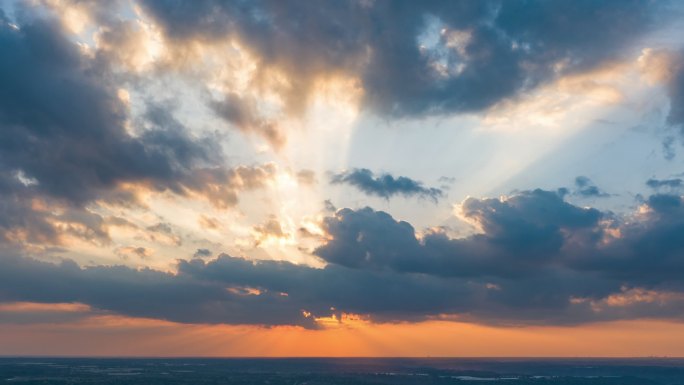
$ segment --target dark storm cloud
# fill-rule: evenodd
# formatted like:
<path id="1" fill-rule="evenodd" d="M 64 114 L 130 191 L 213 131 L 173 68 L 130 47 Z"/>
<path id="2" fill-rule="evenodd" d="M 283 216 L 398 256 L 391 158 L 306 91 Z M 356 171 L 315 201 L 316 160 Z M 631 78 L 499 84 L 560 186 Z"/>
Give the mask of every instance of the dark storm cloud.
<path id="1" fill-rule="evenodd" d="M 365 169 L 357 169 L 332 175 L 331 182 L 334 184 L 347 184 L 355 187 L 366 194 L 377 196 L 388 199 L 396 195 L 402 195 L 406 197 L 410 197 L 414 196 L 431 199 L 435 201 L 442 197 L 442 190 L 435 188 L 428 188 L 423 186 L 422 183 L 403 176 L 395 177 L 387 173 L 376 176 L 372 171 Z"/>
<path id="2" fill-rule="evenodd" d="M 314 252 L 326 261 L 354 269 L 414 274 L 425 274 L 458 282 L 467 282 L 488 288 L 486 297 L 467 311 L 475 318 L 521 320 L 533 321 L 537 317 L 563 322 L 557 318 L 560 314 L 569 323 L 603 316 L 590 310 L 589 304 L 599 306 L 610 297 L 623 299 L 632 295 L 630 304 L 660 314 L 683 314 L 677 308 L 684 297 L 684 282 L 678 273 L 684 266 L 684 204 L 679 196 L 661 194 L 650 197 L 645 205 L 651 210 L 643 217 L 619 222 L 612 213 L 578 207 L 563 201 L 562 196 L 554 192 L 533 190 L 503 200 L 471 198 L 464 202 L 462 210 L 465 217 L 479 224 L 484 233 L 453 240 L 441 232 L 429 232 L 418 239 L 412 225 L 368 208 L 356 211 L 345 209 L 325 221 L 325 229 L 333 238 Z M 658 307 L 656 295 L 640 300 L 633 290 L 665 291 L 672 302 Z M 603 315 L 619 313 L 628 318 L 629 309 L 604 306 Z"/>
<path id="3" fill-rule="evenodd" d="M 676 195 L 654 195 L 645 202 L 646 208 L 636 217 L 621 221 L 612 214 L 571 205 L 555 192 L 534 189 L 505 199 L 469 199 L 462 204 L 463 216 L 479 224 L 483 232 L 463 238 L 450 238 L 443 232 L 430 231 L 419 238 L 411 224 L 395 220 L 388 214 L 368 208 L 359 210 L 341 209 L 323 223 L 329 240 L 314 252 L 329 263 L 321 269 L 280 261 L 251 261 L 222 254 L 215 260 L 179 260 L 177 274 L 115 266 L 79 267 L 69 260 L 57 265 L 3 253 L 0 275 L 0 301 L 46 302 L 51 303 L 79 302 L 98 310 L 139 317 L 149 317 L 181 322 L 316 326 L 313 318 L 342 312 L 363 314 L 376 321 L 412 321 L 448 314 L 483 323 L 528 324 L 565 324 L 648 317 L 682 319 L 684 299 L 684 236 L 684 202 Z"/>
<path id="4" fill-rule="evenodd" d="M 166 2 L 141 0 L 143 7 L 163 28 L 167 36 L 178 42 L 192 40 L 209 41 L 236 37 L 255 54 L 261 65 L 276 67 L 288 75 L 289 88 L 283 92 L 290 109 L 301 110 L 317 76 L 340 72 L 358 76 L 364 89 L 364 105 L 385 116 L 409 116 L 479 110 L 558 76 L 588 69 L 609 60 L 619 58 L 623 50 L 652 26 L 656 15 L 667 4 L 636 0 L 620 2 L 587 0 L 567 2 L 533 1 L 324 1 L 313 5 L 306 1 L 256 1 L 252 2 L 207 0 Z M 231 102 L 230 94 L 226 103 L 214 105 L 219 114 L 230 119 L 253 121 L 239 103 Z"/>
<path id="5" fill-rule="evenodd" d="M 127 108 L 117 96 L 117 88 L 106 67 L 83 56 L 56 23 L 41 19 L 27 19 L 16 29 L 4 22 L 0 27 L 0 80 L 3 86 L 0 90 L 0 164 L 5 176 L 19 172 L 31 183 L 31 188 L 47 195 L 80 204 L 110 193 L 122 182 L 140 182 L 153 189 L 162 190 L 204 192 L 207 183 L 223 183 L 232 178 L 249 174 L 248 169 L 230 170 L 211 167 L 221 161 L 220 149 L 211 138 L 196 138 L 173 116 L 171 106 L 149 103 L 134 137 L 125 128 L 129 118 Z"/>
<path id="6" fill-rule="evenodd" d="M 261 187 L 274 171 L 273 165 L 224 168 L 221 151 L 215 140 L 193 136 L 173 115 L 172 106 L 148 103 L 142 116 L 131 120 L 128 108 L 117 95 L 118 86 L 106 63 L 83 55 L 80 48 L 69 39 L 58 23 L 31 14 L 29 7 L 19 12 L 18 27 L 12 24 L 0 13 L 0 154 L 0 236 L 22 242 L 56 242 L 62 230 L 56 230 L 50 219 L 79 224 L 66 229 L 90 240 L 108 241 L 106 229 L 97 215 L 89 213 L 84 207 L 95 200 L 117 204 L 136 204 L 136 188 L 202 197 L 217 207 L 230 207 L 236 204 L 239 191 Z M 56 215 L 54 210 L 36 208 L 36 201 L 47 207 L 61 207 L 64 214 Z"/>
<path id="7" fill-rule="evenodd" d="M 4 257 L 1 271 L 0 300 L 39 302 L 77 302 L 125 315 L 194 323 L 265 323 L 269 324 L 300 323 L 301 311 L 295 308 L 284 308 L 278 304 L 279 296 L 272 295 L 270 300 L 263 296 L 244 296 L 227 291 L 225 286 L 197 280 L 185 275 L 174 275 L 148 269 L 136 270 L 121 266 L 80 268 L 75 263 L 68 261 L 56 265 L 25 258 Z"/>
<path id="8" fill-rule="evenodd" d="M 562 197 L 554 192 L 535 190 L 521 193 L 505 201 L 497 199 L 468 199 L 462 204 L 463 215 L 467 218 L 476 221 L 483 230 L 482 234 L 463 239 L 450 239 L 441 232 L 430 232 L 419 241 L 413 227 L 407 222 L 394 220 L 389 214 L 368 208 L 357 210 L 343 209 L 325 220 L 324 227 L 333 239 L 318 249 L 314 252 L 328 262 L 355 268 L 390 269 L 402 272 L 426 273 L 435 275 L 468 277 L 486 272 L 491 275 L 511 276 L 525 274 L 531 269 L 555 262 L 554 257 L 558 256 L 564 244 L 564 233 L 570 231 L 580 233 L 593 231 L 602 215 L 598 210 L 580 208 L 563 201 Z"/>
<path id="9" fill-rule="evenodd" d="M 339 306 L 342 310 L 400 319 L 439 312 L 445 303 L 454 302 L 468 289 L 443 280 L 417 275 L 410 276 L 349 269 L 336 266 L 318 269 L 296 265 L 288 262 L 264 261 L 256 263 L 239 258 L 223 255 L 209 263 L 198 259 L 179 262 L 179 273 L 174 275 L 148 269 L 136 270 L 121 266 L 80 268 L 70 261 L 57 265 L 20 257 L 4 257 L 0 283 L 0 301 L 50 302 L 54 303 L 77 302 L 86 304 L 95 308 L 129 316 L 146 317 L 191 323 L 263 324 L 267 325 L 292 324 L 314 327 L 313 320 L 303 315 L 303 309 L 319 316 L 331 314 L 331 306 Z M 380 280 L 386 283 L 375 288 L 373 295 L 367 291 Z M 256 295 L 248 289 L 259 289 Z M 449 292 L 449 298 L 440 296 Z"/>
<path id="10" fill-rule="evenodd" d="M 45 194 L 79 204 L 97 198 L 101 192 L 113 189 L 122 181 L 149 181 L 161 188 L 174 187 L 177 181 L 194 163 L 211 160 L 206 144 L 196 141 L 178 127 L 167 125 L 146 130 L 138 137 L 131 137 L 124 128 L 127 117 L 126 107 L 116 96 L 116 88 L 109 81 L 106 73 L 83 57 L 76 46 L 64 36 L 59 26 L 49 21 L 37 19 L 24 21 L 17 30 L 4 23 L 0 29 L 0 81 L 4 85 L 0 90 L 0 165 L 6 171 L 20 171 L 37 182 L 32 188 Z M 167 123 L 157 116 L 155 122 L 161 124 Z"/>

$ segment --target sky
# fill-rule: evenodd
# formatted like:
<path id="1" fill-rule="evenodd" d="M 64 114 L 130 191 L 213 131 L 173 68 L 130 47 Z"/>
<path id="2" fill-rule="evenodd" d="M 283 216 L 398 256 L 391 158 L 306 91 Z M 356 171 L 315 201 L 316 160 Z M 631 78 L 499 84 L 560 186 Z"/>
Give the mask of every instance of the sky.
<path id="1" fill-rule="evenodd" d="M 229 1 L 207 0 L 0 0 L 0 355 L 199 356 L 684 356 L 684 7 L 677 1 L 523 1 L 285 0 Z"/>

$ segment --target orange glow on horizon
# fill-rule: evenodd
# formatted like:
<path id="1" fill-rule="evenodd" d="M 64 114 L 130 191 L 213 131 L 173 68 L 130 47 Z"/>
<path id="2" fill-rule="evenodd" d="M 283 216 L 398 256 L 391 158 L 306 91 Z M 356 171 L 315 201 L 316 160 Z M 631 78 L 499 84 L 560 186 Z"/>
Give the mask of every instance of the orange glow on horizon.
<path id="1" fill-rule="evenodd" d="M 468 323 L 444 321 L 429 321 L 417 323 L 373 324 L 349 314 L 332 326 L 326 321 L 321 329 L 311 330 L 293 326 L 266 327 L 221 325 L 189 325 L 156 320 L 107 315 L 96 315 L 71 323 L 4 324 L 0 331 L 0 355 L 63 355 L 134 356 L 291 357 L 426 357 L 537 357 L 541 356 L 564 357 L 588 356 L 601 357 L 684 356 L 684 323 L 645 320 L 609 322 L 570 327 L 493 327 Z M 26 303 L 3 306 L 0 311 L 25 311 L 50 309 L 56 311 L 78 311 L 89 310 L 87 306 L 76 304 L 45 305 Z"/>

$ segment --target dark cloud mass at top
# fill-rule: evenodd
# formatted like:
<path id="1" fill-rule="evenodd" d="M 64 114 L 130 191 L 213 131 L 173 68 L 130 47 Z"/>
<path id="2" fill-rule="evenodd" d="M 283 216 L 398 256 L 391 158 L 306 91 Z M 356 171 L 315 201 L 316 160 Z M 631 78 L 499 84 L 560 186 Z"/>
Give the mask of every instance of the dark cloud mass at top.
<path id="1" fill-rule="evenodd" d="M 0 238 L 16 238 L 13 234 L 22 234 L 23 240 L 30 242 L 56 242 L 59 236 L 52 223 L 56 220 L 86 227 L 79 236 L 108 242 L 108 236 L 99 216 L 83 209 L 95 200 L 117 204 L 136 204 L 135 188 L 156 191 L 170 191 L 178 195 L 201 195 L 218 208 L 236 205 L 238 190 L 258 188 L 274 171 L 270 165 L 229 169 L 222 166 L 222 155 L 218 145 L 210 138 L 195 136 L 175 118 L 170 108 L 149 102 L 142 117 L 133 120 L 127 105 L 118 96 L 117 79 L 107 62 L 84 54 L 58 21 L 28 12 L 30 8 L 25 8 L 13 23 L 0 11 L 0 144 Z M 47 210 L 36 210 L 36 201 L 48 206 Z M 51 205 L 61 210 L 50 210 Z"/>
<path id="2" fill-rule="evenodd" d="M 162 25 L 166 34 L 177 41 L 237 38 L 255 54 L 261 65 L 276 67 L 288 74 L 290 87 L 286 93 L 290 108 L 300 109 L 316 77 L 340 72 L 359 77 L 364 91 L 364 103 L 382 116 L 410 116 L 480 110 L 558 76 L 583 70 L 620 57 L 627 44 L 649 30 L 666 3 L 634 0 L 620 2 L 619 7 L 614 1 L 387 1 L 321 1 L 314 8 L 309 1 L 173 1 L 142 0 L 143 8 Z M 219 114 L 243 121 L 248 116 L 240 103 L 213 104 Z"/>
<path id="3" fill-rule="evenodd" d="M 84 57 L 55 22 L 41 19 L 31 19 L 21 23 L 19 29 L 12 28 L 6 21 L 0 27 L 0 118 L 0 171 L 5 184 L 17 185 L 13 173 L 20 172 L 37 182 L 30 188 L 51 196 L 79 204 L 94 199 L 124 181 L 145 181 L 158 188 L 179 189 L 179 181 L 194 164 L 211 161 L 214 156 L 210 143 L 194 139 L 180 127 L 167 125 L 169 118 L 158 112 L 152 113 L 155 122 L 165 126 L 143 131 L 137 136 L 130 135 L 125 128 L 127 112 L 123 102 L 117 98 L 117 90 L 105 69 Z"/>

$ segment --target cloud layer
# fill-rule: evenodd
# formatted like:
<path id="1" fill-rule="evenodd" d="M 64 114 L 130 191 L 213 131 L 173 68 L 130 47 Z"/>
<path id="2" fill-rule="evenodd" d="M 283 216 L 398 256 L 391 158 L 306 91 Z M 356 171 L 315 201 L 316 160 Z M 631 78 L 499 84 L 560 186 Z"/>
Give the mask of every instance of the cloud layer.
<path id="1" fill-rule="evenodd" d="M 410 116 L 480 110 L 558 76 L 584 70 L 618 57 L 629 43 L 651 28 L 663 5 L 638 0 L 625 2 L 618 7 L 609 2 L 579 1 L 568 3 L 537 1 L 423 1 L 419 2 L 367 1 L 325 1 L 313 8 L 307 1 L 259 1 L 246 3 L 205 0 L 171 2 L 141 1 L 143 7 L 162 27 L 169 38 L 179 42 L 236 39 L 257 57 L 259 72 L 276 68 L 288 77 L 288 84 L 281 92 L 290 109 L 300 109 L 318 78 L 340 73 L 359 78 L 364 92 L 364 104 L 381 115 Z M 256 122 L 236 106 L 245 105 L 230 94 L 223 106 L 215 105 L 217 112 L 230 120 Z M 265 128 L 257 122 L 259 130 Z"/>
<path id="2" fill-rule="evenodd" d="M 526 324 L 565 324 L 648 317 L 681 319 L 684 296 L 684 283 L 679 273 L 684 267 L 684 244 L 680 236 L 684 230 L 684 203 L 679 196 L 653 195 L 634 218 L 618 219 L 612 213 L 573 206 L 555 192 L 534 189 L 505 199 L 469 199 L 462 204 L 463 215 L 479 225 L 483 232 L 463 238 L 451 238 L 441 232 L 428 232 L 419 238 L 411 224 L 395 220 L 388 214 L 368 208 L 358 210 L 344 209 L 325 219 L 324 228 L 330 240 L 314 251 L 328 264 L 323 269 L 280 261 L 252 261 L 223 254 L 214 260 L 179 260 L 175 275 L 149 269 L 137 270 L 120 266 L 97 266 L 82 268 L 69 260 L 57 265 L 19 256 L 3 256 L 3 268 L 0 272 L 0 300 L 23 302 L 83 303 L 97 309 L 131 316 L 157 318 L 181 322 L 318 326 L 314 319 L 340 313 L 358 314 L 377 321 L 402 321 L 441 317 L 457 317 L 483 323 Z"/>
<path id="3" fill-rule="evenodd" d="M 596 1 L 320 1 L 226 1 L 202 0 L 166 2 L 139 0 L 127 12 L 116 13 L 122 3 L 114 2 L 103 8 L 88 2 L 19 2 L 12 12 L 0 8 L 0 303 L 13 303 L 0 309 L 19 323 L 54 314 L 40 303 L 67 305 L 70 320 L 92 312 L 190 323 L 322 326 L 321 318 L 349 313 L 378 323 L 457 318 L 485 324 L 551 325 L 645 318 L 681 319 L 684 315 L 684 204 L 678 171 L 658 173 L 672 177 L 647 180 L 650 197 L 637 196 L 638 208 L 627 214 L 577 205 L 571 199 L 615 198 L 613 185 L 600 188 L 587 177 L 578 176 L 572 189 L 520 191 L 503 198 L 469 198 L 456 206 L 457 216 L 473 228 L 461 232 L 441 225 L 454 223 L 444 190 L 424 184 L 428 175 L 404 176 L 356 168 L 319 180 L 323 168 L 339 170 L 369 160 L 344 158 L 357 152 L 344 147 L 338 164 L 328 165 L 321 143 L 337 145 L 366 126 L 352 126 L 346 133 L 315 131 L 293 136 L 325 138 L 285 149 L 291 127 L 336 119 L 324 108 L 306 116 L 315 96 L 338 81 L 344 91 L 331 92 L 334 105 L 343 94 L 359 92 L 349 116 L 362 112 L 389 122 L 417 122 L 459 114 L 481 117 L 500 103 L 511 103 L 554 81 L 609 66 L 633 54 L 634 44 L 667 20 L 668 2 L 628 0 L 619 3 Z M 337 209 L 329 199 L 317 207 L 341 184 L 368 196 L 429 199 L 446 212 L 432 229 L 415 228 L 416 220 L 367 207 Z M 684 68 L 680 53 L 644 51 L 670 105 L 662 120 L 679 131 L 684 121 Z M 439 170 L 440 175 L 457 175 L 466 187 L 474 150 L 444 162 L 463 163 L 461 170 Z M 262 136 L 268 146 L 245 149 L 244 133 Z M 463 143 L 479 143 L 499 133 L 472 132 Z M 241 197 L 242 193 L 269 188 L 271 196 Z M 260 259 L 236 256 L 236 250 L 251 251 Z M 294 255 L 311 264 L 275 259 Z M 178 88 L 192 90 L 186 95 L 168 95 Z M 496 164 L 502 175 L 515 168 Z M 226 121 L 235 131 L 221 132 Z M 114 243 L 114 232 L 127 241 Z"/>

